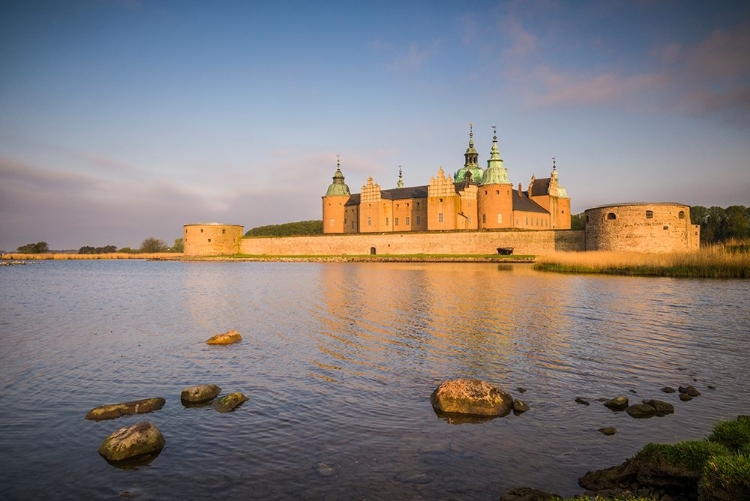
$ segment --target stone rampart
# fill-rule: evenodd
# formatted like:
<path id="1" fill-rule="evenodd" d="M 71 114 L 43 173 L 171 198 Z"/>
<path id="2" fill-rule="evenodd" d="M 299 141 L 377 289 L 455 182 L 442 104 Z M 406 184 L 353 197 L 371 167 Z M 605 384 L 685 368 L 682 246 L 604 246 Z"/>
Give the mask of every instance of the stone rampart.
<path id="1" fill-rule="evenodd" d="M 513 231 L 401 233 L 355 234 L 288 237 L 262 237 L 242 238 L 240 245 L 240 253 L 251 255 L 285 255 L 289 256 L 310 255 L 367 255 L 373 252 L 377 254 L 497 254 L 497 247 L 514 247 L 514 255 L 535 255 L 546 254 L 558 251 L 584 251 L 585 244 L 583 231 L 566 230 L 550 231 Z"/>
<path id="2" fill-rule="evenodd" d="M 690 224 L 690 206 L 674 203 L 629 203 L 603 206 L 585 210 L 585 250 L 627 251 L 656 253 L 667 252 L 678 252 L 698 250 L 700 226 Z"/>
<path id="3" fill-rule="evenodd" d="M 211 223 L 184 224 L 183 242 L 185 255 L 199 256 L 231 255 L 239 252 L 239 246 L 243 236 L 243 226 L 239 225 Z"/>

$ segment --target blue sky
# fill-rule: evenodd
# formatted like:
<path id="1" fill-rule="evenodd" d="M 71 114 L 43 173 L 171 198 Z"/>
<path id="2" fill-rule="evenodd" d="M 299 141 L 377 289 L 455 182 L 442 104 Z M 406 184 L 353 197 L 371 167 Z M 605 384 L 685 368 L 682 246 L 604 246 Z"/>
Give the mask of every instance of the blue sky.
<path id="1" fill-rule="evenodd" d="M 471 121 L 482 166 L 489 156 L 493 125 L 497 126 L 500 151 L 512 182 L 526 187 L 532 175 L 548 177 L 555 156 L 561 184 L 569 191 L 574 212 L 611 202 L 672 201 L 693 205 L 750 205 L 750 6 L 747 2 L 607 1 L 413 2 L 212 2 L 125 0 L 14 1 L 0 1 L 0 250 L 42 240 L 55 249 L 76 249 L 84 245 L 136 246 L 151 235 L 172 243 L 187 222 L 222 222 L 252 226 L 321 218 L 321 199 L 335 171 L 337 153 L 349 188 L 358 193 L 369 175 L 384 188 L 395 187 L 401 165 L 406 185 L 425 185 L 441 166 L 451 174 L 462 166 Z"/>

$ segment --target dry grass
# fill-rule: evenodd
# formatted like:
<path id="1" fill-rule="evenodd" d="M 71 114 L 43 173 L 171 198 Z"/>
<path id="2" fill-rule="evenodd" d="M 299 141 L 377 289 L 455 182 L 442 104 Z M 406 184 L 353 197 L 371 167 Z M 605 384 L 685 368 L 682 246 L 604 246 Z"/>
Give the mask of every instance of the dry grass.
<path id="1" fill-rule="evenodd" d="M 714 245 L 703 247 L 698 251 L 681 253 L 655 254 L 628 252 L 606 252 L 602 251 L 557 253 L 539 257 L 534 268 L 541 271 L 552 271 L 568 273 L 598 273 L 624 275 L 683 277 L 728 278 L 750 278 L 750 253 L 741 251 L 747 244 L 734 242 L 729 244 Z"/>

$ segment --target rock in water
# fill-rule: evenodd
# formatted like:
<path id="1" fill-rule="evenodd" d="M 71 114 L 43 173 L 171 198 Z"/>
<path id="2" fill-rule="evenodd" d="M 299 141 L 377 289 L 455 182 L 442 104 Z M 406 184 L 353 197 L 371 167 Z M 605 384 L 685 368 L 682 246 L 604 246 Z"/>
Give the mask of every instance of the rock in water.
<path id="1" fill-rule="evenodd" d="M 500 497 L 500 501 L 551 501 L 561 499 L 560 496 L 543 491 L 527 487 L 521 487 L 512 489 L 506 492 Z"/>
<path id="2" fill-rule="evenodd" d="M 134 425 L 122 428 L 117 430 L 110 435 L 103 441 L 98 450 L 99 454 L 108 461 L 114 463 L 135 459 L 145 456 L 159 453 L 163 448 L 165 444 L 165 439 L 159 430 L 150 422 L 141 422 Z"/>
<path id="3" fill-rule="evenodd" d="M 183 389 L 181 393 L 181 399 L 184 404 L 196 404 L 208 402 L 215 398 L 220 393 L 221 388 L 213 384 L 206 384 L 202 385 L 194 386 Z"/>
<path id="4" fill-rule="evenodd" d="M 650 400 L 644 400 L 643 403 L 648 405 L 654 408 L 657 416 L 662 416 L 674 413 L 674 407 L 672 404 L 658 400 L 652 399 Z"/>
<path id="5" fill-rule="evenodd" d="M 233 344 L 242 341 L 241 335 L 235 330 L 230 330 L 224 333 L 217 334 L 207 340 L 205 344 L 214 345 L 224 345 Z"/>
<path id="6" fill-rule="evenodd" d="M 93 409 L 86 414 L 85 419 L 92 420 L 101 420 L 114 419 L 124 415 L 148 413 L 152 411 L 161 409 L 165 403 L 165 399 L 157 397 L 122 403 L 105 405 Z"/>
<path id="7" fill-rule="evenodd" d="M 604 427 L 596 430 L 607 436 L 610 436 L 616 434 L 616 428 L 612 427 Z"/>
<path id="8" fill-rule="evenodd" d="M 648 418 L 654 416 L 656 413 L 656 409 L 650 405 L 644 404 L 635 404 L 630 406 L 625 409 L 628 414 L 632 417 L 637 418 Z"/>
<path id="9" fill-rule="evenodd" d="M 445 380 L 431 395 L 430 399 L 435 412 L 449 414 L 461 414 L 475 416 L 490 417 L 507 415 L 512 409 L 513 400 L 510 394 L 484 381 L 472 379 Z"/>
<path id="10" fill-rule="evenodd" d="M 628 406 L 629 402 L 628 398 L 624 396 L 618 396 L 614 398 L 603 403 L 608 408 L 612 410 L 619 411 L 625 410 Z"/>
<path id="11" fill-rule="evenodd" d="M 519 414 L 525 412 L 529 410 L 529 406 L 523 401 L 519 399 L 515 399 L 513 403 L 513 411 L 517 414 Z"/>
<path id="12" fill-rule="evenodd" d="M 235 392 L 222 397 L 217 401 L 215 408 L 218 412 L 223 413 L 232 411 L 239 406 L 244 402 L 250 399 L 240 392 Z"/>
<path id="13" fill-rule="evenodd" d="M 576 397 L 575 400 L 576 403 L 584 405 L 589 406 L 590 404 L 587 400 L 581 397 Z"/>

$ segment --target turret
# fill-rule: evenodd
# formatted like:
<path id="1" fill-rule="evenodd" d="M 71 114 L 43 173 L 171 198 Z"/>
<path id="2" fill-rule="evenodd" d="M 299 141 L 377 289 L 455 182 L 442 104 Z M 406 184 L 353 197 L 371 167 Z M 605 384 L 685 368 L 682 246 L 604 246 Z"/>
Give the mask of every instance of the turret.
<path id="1" fill-rule="evenodd" d="M 345 179 L 342 171 L 341 173 L 339 156 L 337 154 L 337 168 L 333 178 L 333 182 L 329 186 L 326 195 L 322 197 L 323 229 L 323 233 L 344 233 L 345 223 L 345 203 L 350 199 L 350 192 L 349 188 L 345 183 Z"/>

